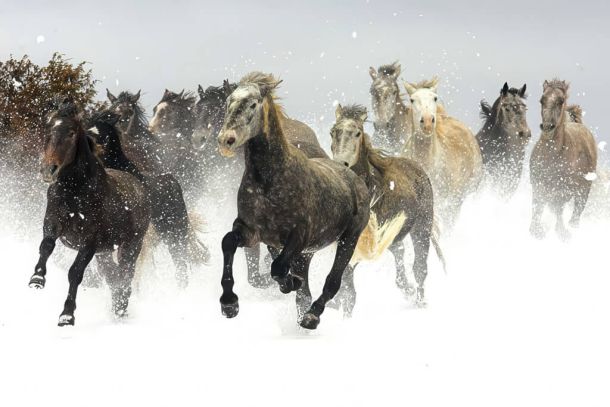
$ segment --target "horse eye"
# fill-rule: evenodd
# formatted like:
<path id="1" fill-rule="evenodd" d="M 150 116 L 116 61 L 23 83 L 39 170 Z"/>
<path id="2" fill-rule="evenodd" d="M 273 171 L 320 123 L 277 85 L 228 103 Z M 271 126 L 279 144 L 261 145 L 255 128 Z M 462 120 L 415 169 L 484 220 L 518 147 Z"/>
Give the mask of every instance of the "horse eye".
<path id="1" fill-rule="evenodd" d="M 250 109 L 254 109 L 256 107 L 257 103 L 255 102 L 250 105 Z"/>
<path id="2" fill-rule="evenodd" d="M 434 101 L 437 102 L 438 98 L 439 97 L 434 97 Z"/>
<path id="3" fill-rule="evenodd" d="M 360 137 L 361 133 L 359 130 L 356 134 L 356 138 Z"/>
<path id="4" fill-rule="evenodd" d="M 412 98 L 411 97 L 410 101 L 413 105 L 414 102 L 414 99 Z"/>

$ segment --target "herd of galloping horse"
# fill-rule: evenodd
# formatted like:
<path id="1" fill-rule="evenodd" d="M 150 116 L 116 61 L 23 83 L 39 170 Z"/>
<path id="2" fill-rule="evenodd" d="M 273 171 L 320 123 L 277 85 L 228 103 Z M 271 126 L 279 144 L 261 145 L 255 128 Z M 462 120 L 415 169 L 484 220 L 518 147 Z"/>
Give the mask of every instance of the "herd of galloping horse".
<path id="1" fill-rule="evenodd" d="M 398 81 L 402 69 L 397 62 L 370 69 L 374 133 L 371 138 L 363 129 L 369 113 L 363 105 L 336 105 L 336 120 L 330 132 L 332 159 L 321 147 L 314 131 L 302 122 L 289 118 L 274 96 L 280 80 L 260 72 L 249 73 L 237 83 L 224 82 L 220 87 L 198 88 L 199 100 L 192 93 L 165 91 L 149 124 L 139 101 L 140 93 L 121 92 L 117 97 L 108 91 L 109 106 L 95 112 L 85 112 L 66 97 L 48 117 L 41 171 L 43 179 L 49 183 L 40 254 L 29 286 L 44 288 L 47 262 L 58 240 L 78 252 L 68 274 L 69 292 L 58 325 L 73 325 L 77 291 L 88 264 L 95 255 L 99 271 L 110 287 L 114 315 L 125 316 L 137 261 L 149 230 L 153 230 L 172 255 L 179 285 L 187 286 L 190 266 L 208 260 L 207 248 L 199 242 L 187 208 L 208 191 L 213 180 L 224 179 L 222 195 L 237 197 L 237 217 L 222 241 L 223 259 L 221 309 L 224 316 L 234 318 L 239 312 L 238 297 L 234 292 L 233 261 L 237 248 L 245 248 L 249 283 L 258 289 L 277 284 L 282 294 L 295 291 L 299 323 L 304 328 L 315 329 L 326 306 L 340 307 L 349 316 L 355 305 L 354 271 L 359 262 L 377 260 L 387 249 L 395 256 L 397 286 L 418 305 L 425 305 L 424 290 L 430 244 L 444 266 L 438 230 L 451 230 L 466 197 L 478 189 L 483 179 L 505 198 L 513 194 L 519 182 L 531 133 L 526 121 L 526 87 L 512 88 L 505 83 L 493 105 L 481 101 L 482 128 L 476 136 L 462 123 L 448 114 L 438 100 L 438 79 L 404 84 L 409 103 L 405 104 Z M 567 201 L 575 200 L 570 226 L 577 226 L 586 203 L 596 169 L 596 144 L 590 131 L 583 125 L 581 107 L 568 105 L 568 83 L 556 79 L 543 82 L 541 135 L 531 155 L 530 172 L 533 195 L 532 236 L 543 238 L 541 215 L 547 205 L 556 214 L 556 231 L 561 238 L 570 238 L 561 216 Z M 309 286 L 309 266 L 315 252 L 336 243 L 336 255 L 319 297 L 314 302 Z M 403 241 L 409 234 L 414 250 L 413 279 L 406 276 Z M 260 243 L 266 245 L 271 257 L 270 274 L 259 270 Z"/>

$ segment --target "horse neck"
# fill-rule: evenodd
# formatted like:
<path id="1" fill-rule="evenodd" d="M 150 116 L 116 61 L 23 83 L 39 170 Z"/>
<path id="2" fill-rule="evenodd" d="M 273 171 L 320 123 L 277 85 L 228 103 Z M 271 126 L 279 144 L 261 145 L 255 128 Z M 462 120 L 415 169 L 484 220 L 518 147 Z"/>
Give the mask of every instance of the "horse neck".
<path id="1" fill-rule="evenodd" d="M 67 190 L 78 191 L 84 188 L 87 190 L 95 190 L 99 186 L 101 181 L 105 179 L 106 173 L 102 165 L 91 150 L 87 138 L 84 134 L 79 134 L 77 142 L 77 146 L 74 160 L 58 182 L 64 186 Z"/>
<path id="2" fill-rule="evenodd" d="M 184 108 L 180 113 L 178 123 L 176 123 L 176 129 L 178 133 L 185 137 L 189 137 L 193 134 L 194 126 L 195 119 L 193 109 Z"/>
<path id="3" fill-rule="evenodd" d="M 372 187 L 372 176 L 371 172 L 372 170 L 371 165 L 369 162 L 369 155 L 373 153 L 369 148 L 367 144 L 364 139 L 364 134 L 362 137 L 360 149 L 358 159 L 355 165 L 350 168 L 359 176 L 364 179 L 365 182 L 368 187 Z"/>
<path id="4" fill-rule="evenodd" d="M 268 108 L 263 110 L 263 129 L 259 134 L 248 141 L 245 147 L 245 153 L 246 171 L 259 175 L 263 175 L 263 177 L 257 177 L 261 181 L 270 181 L 269 176 L 282 173 L 281 169 L 285 164 L 290 154 L 288 143 L 281 126 L 278 109 L 269 95 L 266 101 Z"/>

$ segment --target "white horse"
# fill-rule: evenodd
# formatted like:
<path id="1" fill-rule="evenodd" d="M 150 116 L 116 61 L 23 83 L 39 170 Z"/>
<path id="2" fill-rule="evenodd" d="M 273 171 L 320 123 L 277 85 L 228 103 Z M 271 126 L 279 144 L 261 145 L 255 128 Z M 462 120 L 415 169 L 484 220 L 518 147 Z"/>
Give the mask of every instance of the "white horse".
<path id="1" fill-rule="evenodd" d="M 434 189 L 436 205 L 441 216 L 447 226 L 451 227 L 459 213 L 460 208 L 466 196 L 477 188 L 482 178 L 482 161 L 479 147 L 474 135 L 464 124 L 455 119 L 448 116 L 443 108 L 438 102 L 437 88 L 438 78 L 416 84 L 405 83 L 405 87 L 410 97 L 409 117 L 412 125 L 412 132 L 405 146 L 403 155 L 416 161 L 424 168 L 431 180 Z"/>

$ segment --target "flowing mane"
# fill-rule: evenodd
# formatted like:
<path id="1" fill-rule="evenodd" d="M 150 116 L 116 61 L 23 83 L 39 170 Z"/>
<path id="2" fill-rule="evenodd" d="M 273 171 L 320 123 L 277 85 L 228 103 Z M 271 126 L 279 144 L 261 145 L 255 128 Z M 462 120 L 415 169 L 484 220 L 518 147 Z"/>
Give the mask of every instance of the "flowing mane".
<path id="1" fill-rule="evenodd" d="M 560 80 L 556 78 L 553 79 L 549 81 L 545 81 L 544 86 L 550 88 L 557 89 L 561 90 L 567 94 L 567 93 L 569 89 L 569 83 L 564 80 Z"/>
<path id="2" fill-rule="evenodd" d="M 384 76 L 392 76 L 396 74 L 396 73 L 400 71 L 400 65 L 398 61 L 394 61 L 392 64 L 388 64 L 379 66 L 378 71 L 378 73 Z"/>
<path id="3" fill-rule="evenodd" d="M 195 94 L 191 91 L 184 92 L 184 90 L 180 93 L 169 92 L 165 92 L 160 102 L 166 102 L 170 101 L 177 104 L 182 107 L 187 108 L 192 106 L 196 103 L 196 98 Z"/>

